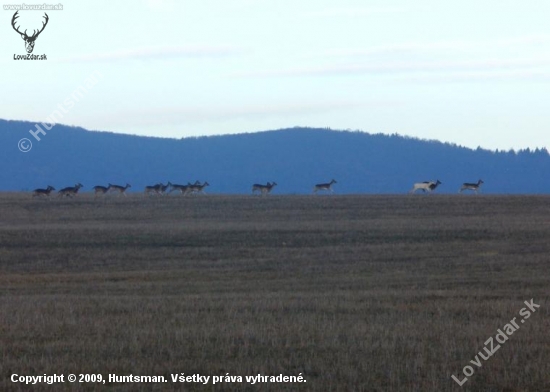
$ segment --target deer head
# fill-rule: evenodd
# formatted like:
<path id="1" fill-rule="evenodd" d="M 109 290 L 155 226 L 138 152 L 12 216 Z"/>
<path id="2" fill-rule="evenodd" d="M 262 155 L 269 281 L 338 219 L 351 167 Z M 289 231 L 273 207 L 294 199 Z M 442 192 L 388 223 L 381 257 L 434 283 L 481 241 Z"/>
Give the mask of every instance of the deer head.
<path id="1" fill-rule="evenodd" d="M 33 49 L 34 49 L 35 41 L 46 26 L 49 20 L 48 16 L 45 12 L 45 20 L 41 29 L 37 30 L 33 30 L 32 36 L 28 36 L 26 32 L 27 30 L 24 32 L 19 31 L 15 24 L 16 24 L 16 19 L 19 18 L 18 11 L 13 15 L 11 24 L 14 30 L 19 33 L 25 42 L 25 45 L 27 53 L 32 53 Z"/>

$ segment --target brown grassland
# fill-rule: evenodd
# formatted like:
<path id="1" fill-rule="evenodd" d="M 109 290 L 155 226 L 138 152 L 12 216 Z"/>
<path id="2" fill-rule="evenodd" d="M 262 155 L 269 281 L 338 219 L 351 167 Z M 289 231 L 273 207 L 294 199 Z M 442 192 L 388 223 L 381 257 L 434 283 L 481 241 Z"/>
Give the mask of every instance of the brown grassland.
<path id="1" fill-rule="evenodd" d="M 549 312 L 550 196 L 439 195 L 353 196 L 179 196 L 147 197 L 141 194 L 95 200 L 91 194 L 80 194 L 74 199 L 33 200 L 28 193 L 1 193 L 0 202 L 0 391 L 84 390 L 147 391 L 173 390 L 254 391 L 550 391 L 550 325 Z M 162 384 L 85 383 L 27 386 L 10 382 L 11 375 L 71 374 L 164 375 L 169 382 Z M 306 384 L 263 384 L 229 383 L 205 385 L 171 382 L 170 374 L 183 373 L 187 375 L 304 375 Z M 480 369 L 470 363 L 491 337 L 520 311 L 531 298 L 541 306 Z M 469 364 L 476 371 L 461 388 L 450 377 L 464 378 L 462 368 Z"/>

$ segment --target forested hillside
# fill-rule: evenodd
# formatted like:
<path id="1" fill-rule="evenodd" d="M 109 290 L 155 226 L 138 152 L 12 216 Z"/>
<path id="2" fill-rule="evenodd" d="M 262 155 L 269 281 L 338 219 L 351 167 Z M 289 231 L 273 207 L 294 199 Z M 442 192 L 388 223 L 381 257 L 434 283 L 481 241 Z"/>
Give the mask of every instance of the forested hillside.
<path id="1" fill-rule="evenodd" d="M 8 121 L 0 120 L 1 166 L 0 189 L 15 191 L 32 189 L 49 185 L 59 188 L 79 182 L 85 185 L 82 191 L 90 190 L 94 185 L 110 183 L 132 184 L 130 191 L 142 191 L 144 186 L 161 182 L 185 183 L 197 180 L 210 182 L 209 193 L 249 193 L 253 183 L 278 182 L 273 194 L 310 193 L 315 183 L 338 180 L 334 188 L 337 193 L 403 193 L 408 191 L 414 182 L 439 179 L 443 184 L 437 189 L 437 193 L 456 193 L 462 182 L 475 182 L 480 178 L 484 180 L 483 193 L 550 193 L 550 158 L 546 149 L 499 152 L 480 149 L 474 150 L 446 143 L 421 140 L 399 136 L 324 129 L 294 128 L 245 134 L 177 139 L 169 139 L 124 135 L 107 132 L 88 131 L 81 128 L 56 125 L 37 141 L 29 132 L 35 125 L 30 122 Z M 31 151 L 24 153 L 18 149 L 18 140 L 26 137 L 33 143 Z"/>

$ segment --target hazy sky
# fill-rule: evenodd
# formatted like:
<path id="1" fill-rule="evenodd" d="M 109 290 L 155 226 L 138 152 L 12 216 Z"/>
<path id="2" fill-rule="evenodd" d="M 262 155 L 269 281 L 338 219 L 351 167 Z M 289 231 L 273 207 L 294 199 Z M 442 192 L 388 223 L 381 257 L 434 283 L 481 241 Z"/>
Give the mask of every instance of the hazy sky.
<path id="1" fill-rule="evenodd" d="M 55 2 L 26 0 L 24 4 L 63 4 L 63 11 L 48 11 L 49 23 L 36 41 L 33 54 L 47 54 L 47 61 L 14 61 L 14 54 L 25 54 L 25 43 L 10 25 L 14 12 L 2 9 L 0 29 L 0 85 L 1 91 L 0 118 L 43 121 L 95 71 L 103 77 L 72 107 L 64 106 L 62 123 L 98 130 L 167 137 L 249 132 L 296 126 L 326 127 L 400 134 L 452 142 L 471 147 L 499 148 L 550 147 L 550 100 L 550 1 L 421 1 L 229 0 L 67 1 Z M 41 26 L 43 11 L 21 11 L 18 24 L 30 31 Z M 20 4 L 4 0 L 2 4 Z"/>

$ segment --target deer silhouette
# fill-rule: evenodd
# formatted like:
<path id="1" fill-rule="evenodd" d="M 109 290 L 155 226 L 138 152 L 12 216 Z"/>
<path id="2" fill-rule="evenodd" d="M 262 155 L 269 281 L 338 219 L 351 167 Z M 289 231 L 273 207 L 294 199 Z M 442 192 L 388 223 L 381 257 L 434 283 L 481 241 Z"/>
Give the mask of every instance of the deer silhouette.
<path id="1" fill-rule="evenodd" d="M 16 26 L 17 18 L 19 18 L 18 11 L 13 15 L 11 24 L 14 30 L 21 35 L 22 39 L 25 41 L 25 45 L 27 53 L 32 53 L 33 49 L 34 49 L 35 41 L 46 26 L 49 20 L 48 16 L 45 12 L 45 22 L 43 22 L 42 28 L 38 30 L 33 30 L 33 34 L 31 36 L 27 35 L 27 29 L 23 32 L 19 31 L 19 30 Z"/>

